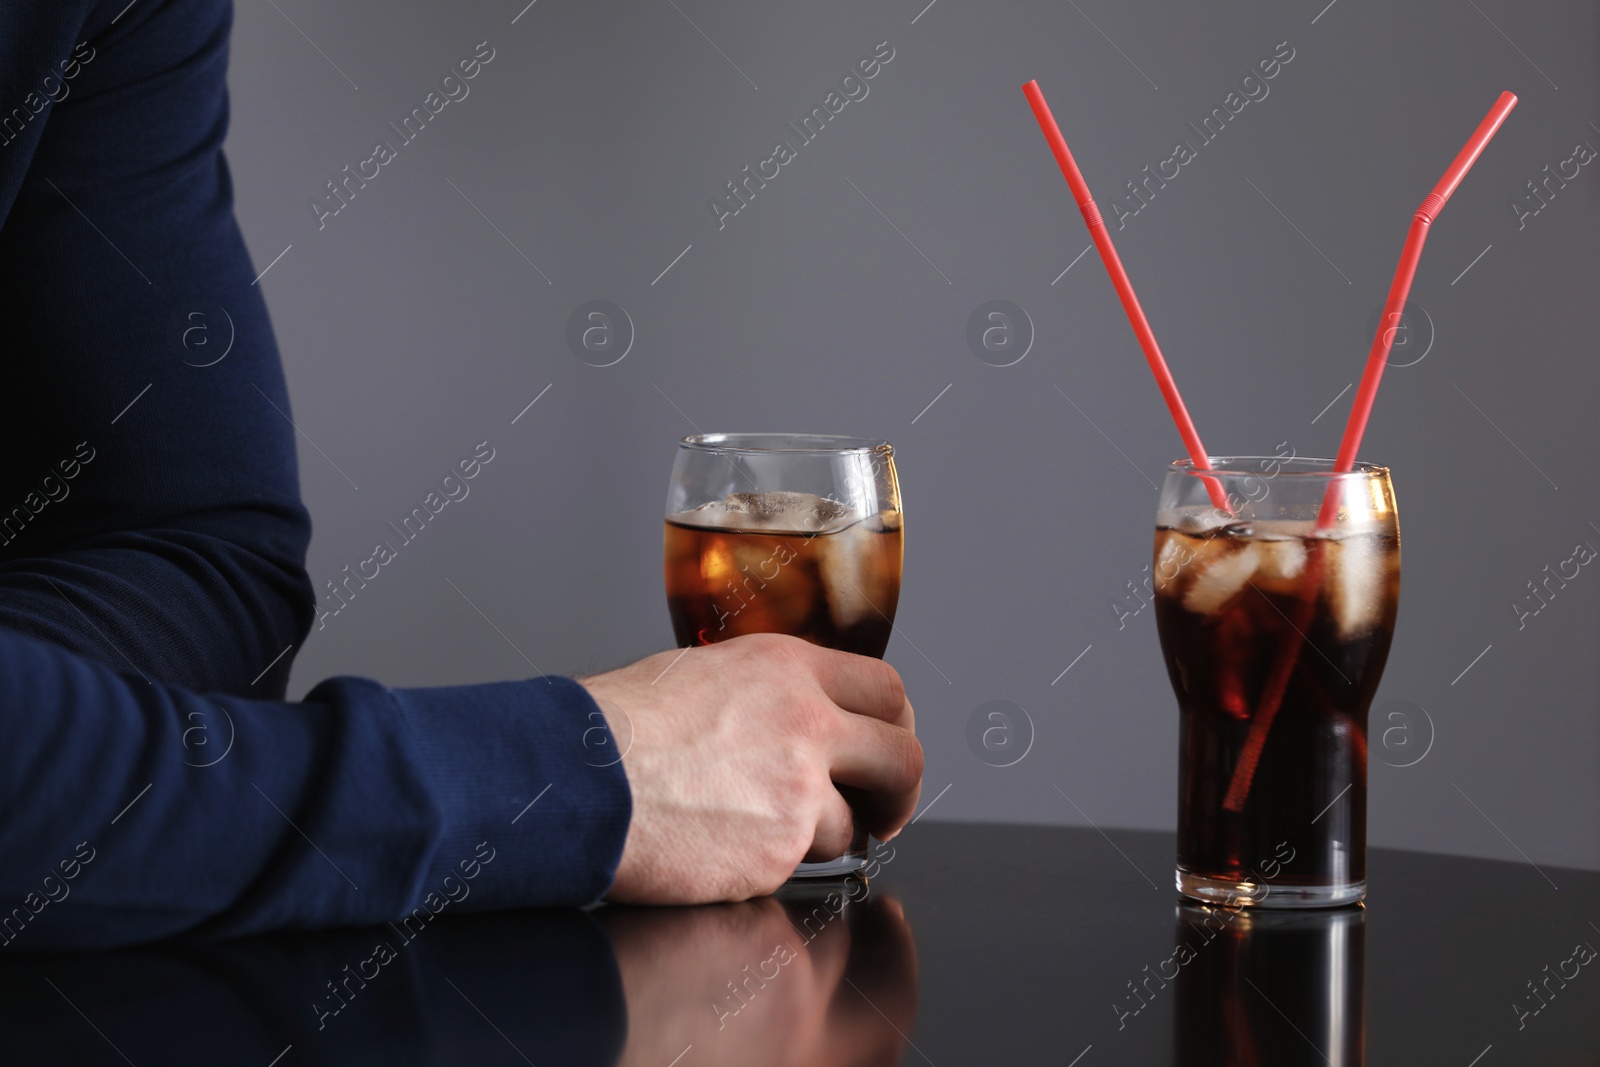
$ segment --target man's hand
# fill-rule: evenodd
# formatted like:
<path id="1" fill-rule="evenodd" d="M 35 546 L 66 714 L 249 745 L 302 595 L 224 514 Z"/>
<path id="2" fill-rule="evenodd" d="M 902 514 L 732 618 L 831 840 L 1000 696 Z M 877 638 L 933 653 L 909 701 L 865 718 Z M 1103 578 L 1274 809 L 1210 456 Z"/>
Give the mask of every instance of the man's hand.
<path id="1" fill-rule="evenodd" d="M 896 670 L 879 660 L 828 649 L 781 635 L 748 635 L 715 645 L 656 654 L 619 670 L 581 680 L 600 706 L 620 746 L 633 800 L 632 820 L 609 900 L 638 903 L 695 903 L 742 900 L 770 893 L 783 883 L 800 861 L 831 859 L 848 849 L 855 819 L 882 841 L 899 832 L 915 810 L 924 758 L 914 734 L 913 713 Z M 834 783 L 863 798 L 853 813 Z"/>
<path id="2" fill-rule="evenodd" d="M 606 907 L 593 912 L 611 940 L 626 1000 L 627 1036 L 617 1067 L 666 1067 L 690 1044 L 696 1051 L 682 1063 L 702 1067 L 762 1065 L 766 1067 L 832 1067 L 839 1064 L 899 1064 L 906 1049 L 905 1035 L 914 1028 L 918 1001 L 917 958 L 913 932 L 897 899 L 874 892 L 832 914 L 814 898 L 763 898 L 746 902 L 677 909 Z"/>

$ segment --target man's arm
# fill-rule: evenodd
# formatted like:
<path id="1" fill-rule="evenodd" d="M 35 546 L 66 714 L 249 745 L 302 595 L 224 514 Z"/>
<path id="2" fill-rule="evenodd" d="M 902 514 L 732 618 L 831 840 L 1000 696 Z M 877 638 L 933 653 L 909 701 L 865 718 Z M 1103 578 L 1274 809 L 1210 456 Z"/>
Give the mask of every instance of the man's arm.
<path id="1" fill-rule="evenodd" d="M 53 86 L 53 101 L 0 143 L 0 569 L 0 946 L 100 946 L 170 936 L 427 920 L 436 910 L 589 903 L 609 887 L 628 823 L 630 799 L 621 768 L 585 757 L 603 718 L 580 686 L 559 678 L 469 687 L 394 691 L 358 678 L 324 681 L 299 705 L 240 698 L 281 694 L 291 655 L 310 623 L 313 598 L 302 566 L 310 525 L 299 501 L 287 397 L 258 287 L 231 212 L 231 189 L 220 149 L 226 126 L 225 63 L 231 10 L 225 0 L 64 1 L 0 14 L 0 90 Z"/>
<path id="2" fill-rule="evenodd" d="M 0 372 L 0 625 L 174 685 L 262 697 L 281 697 L 295 647 L 309 629 L 315 598 L 303 566 L 311 525 L 299 500 L 291 413 L 266 312 L 233 214 L 230 178 L 220 149 L 228 121 L 225 75 L 231 8 L 224 0 L 145 0 L 135 5 L 77 0 L 11 14 L 22 28 L 0 47 L 0 60 L 31 68 L 22 84 L 55 85 L 57 98 L 0 150 L 0 319 L 5 335 Z"/>
<path id="3" fill-rule="evenodd" d="M 853 819 L 885 841 L 912 818 L 923 757 L 899 675 L 885 663 L 777 635 L 750 635 L 714 646 L 663 653 L 581 683 L 558 677 L 454 687 L 391 690 L 361 678 L 331 678 L 295 705 L 202 695 L 152 683 L 30 638 L 0 631 L 0 891 L 0 948 L 107 947 L 185 934 L 207 937 L 388 922 L 420 928 L 438 913 L 594 902 L 688 903 L 756 897 L 776 890 L 802 858 L 838 855 L 850 839 Z M 852 813 L 834 783 L 855 787 L 866 800 Z"/>
<path id="4" fill-rule="evenodd" d="M 598 708 L 578 683 L 556 677 L 469 686 L 391 690 L 366 679 L 343 677 L 322 682 L 299 704 L 196 694 L 143 680 L 31 638 L 0 631 L 0 902 L 0 949 L 101 948 L 181 935 L 225 937 L 269 930 L 371 925 L 391 921 L 416 930 L 444 912 L 591 903 L 609 889 L 632 811 L 628 785 Z"/>
<path id="5" fill-rule="evenodd" d="M 43 131 L 0 234 L 0 314 L 15 343 L 0 360 L 0 491 L 24 491 L 22 524 L 0 548 L 0 897 L 0 943 L 28 936 L 33 947 L 117 944 L 186 932 L 213 934 L 370 923 L 438 910 L 585 903 L 605 892 L 632 901 L 716 900 L 769 893 L 804 855 L 839 854 L 853 819 L 833 780 L 873 796 L 858 816 L 885 838 L 909 818 L 922 765 L 900 679 L 886 664 L 767 635 L 657 658 L 578 684 L 562 679 L 393 692 L 365 679 L 331 679 L 298 705 L 241 699 L 257 672 L 306 631 L 312 607 L 301 564 L 307 527 L 296 496 L 286 397 L 230 211 L 220 153 L 227 7 L 218 0 L 97 4 L 86 33 L 98 53 Z M 235 349 L 221 362 L 182 358 L 167 324 L 200 304 L 225 304 L 238 332 Z M 76 455 L 81 441 L 94 453 L 73 469 L 70 494 L 41 505 L 26 481 Z M 7 12 L 0 23 L 63 19 L 67 5 Z M 606 730 L 607 714 L 627 721 L 623 745 Z M 0 208 L 13 188 L 0 153 Z M 288 657 L 260 685 L 281 688 Z M 0 152 L 31 148 L 19 137 Z"/>

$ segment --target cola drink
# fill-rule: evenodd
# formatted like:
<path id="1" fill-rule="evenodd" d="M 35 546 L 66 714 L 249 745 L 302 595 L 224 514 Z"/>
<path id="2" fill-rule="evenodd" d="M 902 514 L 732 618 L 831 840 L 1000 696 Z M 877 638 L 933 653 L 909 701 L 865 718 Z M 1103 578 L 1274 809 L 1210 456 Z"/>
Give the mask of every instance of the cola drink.
<path id="1" fill-rule="evenodd" d="M 669 611 L 679 647 L 704 645 L 751 633 L 784 633 L 835 649 L 881 658 L 888 644 L 899 593 L 903 545 L 900 512 L 889 509 L 866 515 L 846 504 L 805 492 L 733 493 L 689 511 L 667 515 L 664 534 L 664 570 Z"/>
<path id="2" fill-rule="evenodd" d="M 1226 892 L 1245 902 L 1290 907 L 1332 905 L 1360 900 L 1365 892 L 1367 714 L 1389 652 L 1399 592 L 1399 540 L 1391 509 L 1388 520 L 1352 529 L 1319 530 L 1309 518 L 1234 522 L 1195 511 L 1158 526 L 1153 569 L 1156 617 L 1164 658 L 1180 709 L 1178 885 L 1186 895 L 1218 900 Z M 1270 719 L 1259 721 L 1272 689 L 1282 694 Z"/>

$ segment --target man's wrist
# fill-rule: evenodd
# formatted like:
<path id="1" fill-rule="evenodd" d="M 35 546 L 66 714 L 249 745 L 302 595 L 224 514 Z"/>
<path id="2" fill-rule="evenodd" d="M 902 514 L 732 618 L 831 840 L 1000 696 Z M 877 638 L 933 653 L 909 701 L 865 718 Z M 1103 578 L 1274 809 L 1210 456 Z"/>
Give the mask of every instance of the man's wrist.
<path id="1" fill-rule="evenodd" d="M 462 910 L 588 904 L 604 895 L 614 878 L 631 815 L 631 795 L 605 715 L 586 689 L 569 677 L 547 676 L 528 680 L 453 687 L 390 690 L 391 697 L 410 726 L 442 817 L 427 882 L 415 890 L 419 902 L 453 900 L 457 893 Z"/>

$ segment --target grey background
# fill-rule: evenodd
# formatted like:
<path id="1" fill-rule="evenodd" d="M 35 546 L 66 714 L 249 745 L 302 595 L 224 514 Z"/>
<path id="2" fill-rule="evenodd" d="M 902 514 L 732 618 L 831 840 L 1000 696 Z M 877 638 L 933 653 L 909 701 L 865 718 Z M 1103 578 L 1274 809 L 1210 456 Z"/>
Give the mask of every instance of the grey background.
<path id="1" fill-rule="evenodd" d="M 498 451 L 478 479 L 300 652 L 293 694 L 335 673 L 422 686 L 609 668 L 672 643 L 661 591 L 659 523 L 674 439 L 701 430 L 798 429 L 888 436 L 897 446 L 908 517 L 906 583 L 890 659 L 903 673 L 918 710 L 933 817 L 1160 828 L 1174 824 L 1176 717 L 1149 610 L 1119 621 L 1112 606 L 1142 574 L 1161 468 L 1182 451 L 1097 256 L 1069 265 L 1089 241 L 1018 87 L 1039 78 L 1102 205 L 1182 138 L 1199 154 L 1115 239 L 1212 452 L 1332 454 L 1410 214 L 1502 88 L 1523 101 L 1436 224 L 1413 292 L 1436 333 L 1424 360 L 1388 372 L 1362 455 L 1394 467 L 1406 545 L 1401 620 L 1372 723 L 1372 843 L 1600 868 L 1600 575 L 1587 568 L 1519 632 L 1513 602 L 1582 540 L 1600 548 L 1594 469 L 1600 160 L 1519 229 L 1509 200 L 1581 142 L 1600 147 L 1593 4 L 1541 5 L 1537 17 L 1505 0 L 1388 4 L 1367 0 L 1210 4 L 887 2 L 736 5 L 718 0 L 314 5 L 305 0 L 238 0 L 229 151 L 247 239 L 264 276 L 300 429 L 303 490 L 317 529 L 308 566 L 318 587 L 361 559 L 481 440 Z M 706 203 L 885 39 L 896 53 L 869 87 L 720 233 Z M 346 164 L 353 166 L 480 41 L 496 58 L 322 231 L 307 203 Z M 627 359 L 603 370 L 577 360 L 564 341 L 568 314 L 591 298 L 625 307 L 638 333 Z M 966 345 L 967 316 L 991 298 L 1025 307 L 1038 338 L 1016 366 L 987 366 Z M 990 700 L 1013 700 L 1032 719 L 1033 747 L 1013 767 L 988 766 L 968 746 L 969 716 Z M 1296 52 L 1260 99 L 1204 147 L 1190 130 L 1283 40 Z"/>

